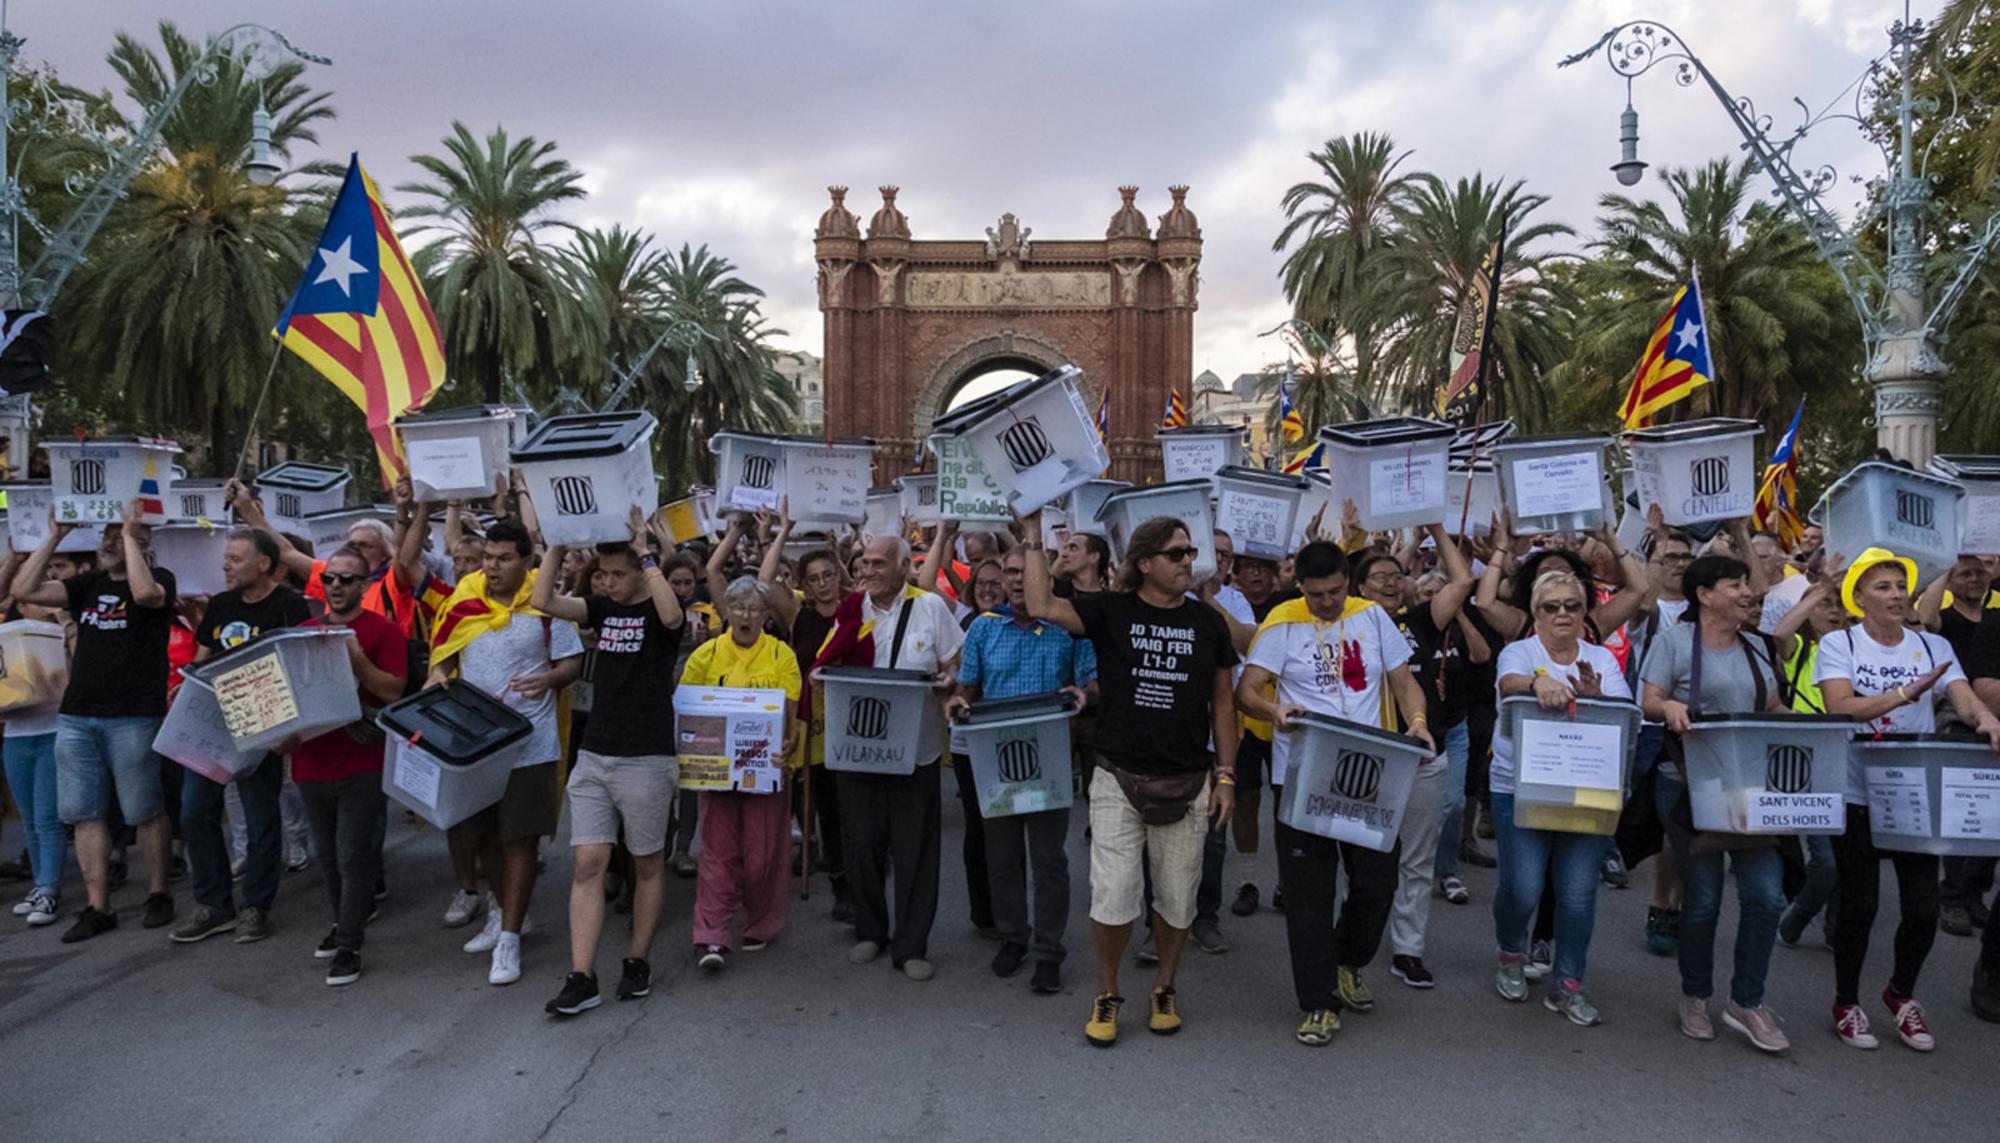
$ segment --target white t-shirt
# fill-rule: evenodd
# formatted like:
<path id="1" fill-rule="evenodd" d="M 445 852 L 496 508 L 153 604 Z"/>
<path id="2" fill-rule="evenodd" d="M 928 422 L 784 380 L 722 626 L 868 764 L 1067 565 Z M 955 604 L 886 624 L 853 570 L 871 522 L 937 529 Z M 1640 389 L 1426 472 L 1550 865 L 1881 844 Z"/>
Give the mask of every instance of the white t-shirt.
<path id="1" fill-rule="evenodd" d="M 1785 615 L 1801 600 L 1812 585 L 1808 577 L 1802 574 L 1786 577 L 1767 591 L 1762 607 L 1759 626 L 1765 633 L 1774 633 Z"/>
<path id="2" fill-rule="evenodd" d="M 1296 704 L 1314 712 L 1372 726 L 1382 726 L 1383 683 L 1390 671 L 1409 662 L 1410 644 L 1381 606 L 1370 606 L 1333 622 L 1283 623 L 1262 630 L 1253 644 L 1247 662 L 1267 670 L 1275 677 L 1275 698 L 1279 704 Z M 1271 768 L 1273 785 L 1283 785 L 1288 769 L 1292 735 L 1277 732 L 1273 737 Z"/>
<path id="3" fill-rule="evenodd" d="M 1901 640 L 1892 646 L 1879 643 L 1858 624 L 1820 639 L 1813 681 L 1818 686 L 1831 679 L 1847 679 L 1858 697 L 1885 695 L 1920 678 L 1940 664 L 1950 664 L 1933 689 L 1913 703 L 1903 705 L 1859 728 L 1858 733 L 1931 733 L 1936 731 L 1935 700 L 1950 683 L 1967 679 L 1949 643 L 1940 635 L 1904 629 Z M 1850 751 L 1847 803 L 1866 806 L 1865 768 L 1859 751 Z"/>
<path id="4" fill-rule="evenodd" d="M 541 673 L 551 668 L 555 661 L 582 655 L 584 650 L 575 625 L 562 619 L 547 619 L 528 613 L 516 613 L 506 627 L 484 632 L 472 640 L 458 656 L 461 678 L 489 693 L 529 720 L 533 729 L 514 767 L 519 768 L 558 761 L 563 755 L 557 724 L 557 696 L 552 692 L 533 700 L 506 689 L 516 677 Z"/>
<path id="5" fill-rule="evenodd" d="M 1600 681 L 1601 697 L 1609 699 L 1631 699 L 1631 691 L 1614 655 L 1601 645 L 1580 642 L 1576 660 L 1568 665 L 1559 664 L 1550 656 L 1540 637 L 1532 635 L 1504 647 L 1495 666 L 1499 682 L 1512 675 L 1534 676 L 1538 669 L 1574 688 L 1579 664 L 1588 661 Z M 1515 789 L 1516 772 L 1513 739 L 1502 732 L 1504 724 L 1493 736 L 1489 781 L 1491 793 L 1512 794 Z"/>
<path id="6" fill-rule="evenodd" d="M 957 655 L 964 641 L 964 633 L 946 600 L 939 594 L 925 592 L 909 600 L 910 612 L 899 655 L 894 665 L 897 669 L 918 670 L 933 673 Z M 872 597 L 863 596 L 863 620 L 874 624 L 872 631 L 876 668 L 890 668 L 901 601 L 894 602 L 887 610 L 877 610 Z"/>

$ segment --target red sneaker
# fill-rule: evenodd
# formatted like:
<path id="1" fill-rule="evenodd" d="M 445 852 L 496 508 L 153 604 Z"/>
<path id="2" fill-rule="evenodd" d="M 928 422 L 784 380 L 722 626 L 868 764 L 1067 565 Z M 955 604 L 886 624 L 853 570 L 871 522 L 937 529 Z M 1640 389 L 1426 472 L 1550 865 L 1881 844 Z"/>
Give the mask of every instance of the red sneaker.
<path id="1" fill-rule="evenodd" d="M 1925 1052 L 1933 1051 L 1936 1045 L 1934 1036 L 1929 1029 L 1920 1004 L 1912 998 L 1897 998 L 1886 988 L 1881 998 L 1895 1019 L 1899 1036 L 1904 1044 L 1914 1050 Z"/>
<path id="2" fill-rule="evenodd" d="M 1843 1042 L 1858 1049 L 1873 1050 L 1879 1046 L 1879 1040 L 1870 1033 L 1868 1020 L 1859 1005 L 1836 1005 L 1834 1009 L 1837 1033 Z"/>

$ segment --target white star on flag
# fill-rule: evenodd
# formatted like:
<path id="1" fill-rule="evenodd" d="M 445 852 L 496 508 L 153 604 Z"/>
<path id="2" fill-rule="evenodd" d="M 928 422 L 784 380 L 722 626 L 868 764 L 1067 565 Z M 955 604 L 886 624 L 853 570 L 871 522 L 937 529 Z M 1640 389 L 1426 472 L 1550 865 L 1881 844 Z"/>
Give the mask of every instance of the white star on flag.
<path id="1" fill-rule="evenodd" d="M 344 294 L 351 296 L 351 279 L 353 275 L 367 273 L 367 269 L 350 255 L 352 238 L 345 238 L 336 249 L 320 248 L 318 252 L 323 262 L 322 271 L 314 281 L 315 285 L 333 281 L 341 288 Z"/>
<path id="2" fill-rule="evenodd" d="M 1685 350 L 1690 349 L 1698 345 L 1702 330 L 1701 325 L 1692 321 L 1688 321 L 1683 324 L 1677 334 L 1678 341 L 1677 350 Z"/>

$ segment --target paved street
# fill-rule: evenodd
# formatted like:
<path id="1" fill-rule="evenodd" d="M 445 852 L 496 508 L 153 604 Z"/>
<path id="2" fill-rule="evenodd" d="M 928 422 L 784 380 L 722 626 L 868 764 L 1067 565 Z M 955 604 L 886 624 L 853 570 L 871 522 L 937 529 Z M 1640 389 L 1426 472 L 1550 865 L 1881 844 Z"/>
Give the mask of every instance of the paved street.
<path id="1" fill-rule="evenodd" d="M 240 947 L 220 938 L 186 949 L 138 927 L 139 888 L 120 891 L 121 929 L 78 947 L 9 922 L 0 938 L 0 1138 L 37 1143 L 129 1137 L 219 1140 L 992 1139 L 1008 1138 L 1373 1139 L 1990 1139 L 2000 1029 L 1974 1020 L 1964 998 L 1975 942 L 1941 935 L 1921 988 L 1942 1046 L 1927 1058 L 1900 1047 L 1869 1000 L 1886 1046 L 1869 1055 L 1841 1047 L 1826 1027 L 1832 955 L 1820 947 L 1777 950 L 1771 1000 L 1796 1044 L 1787 1058 L 1762 1058 L 1730 1032 L 1712 1044 L 1686 1042 L 1674 1028 L 1675 971 L 1640 948 L 1643 891 L 1603 892 L 1590 977 L 1607 1023 L 1580 1030 L 1535 1006 L 1506 1005 L 1489 991 L 1491 873 L 1471 870 L 1472 906 L 1436 905 L 1430 960 L 1442 983 L 1427 995 L 1400 987 L 1378 957 L 1376 1012 L 1350 1016 L 1330 1049 L 1298 1047 L 1280 914 L 1225 919 L 1227 955 L 1190 954 L 1183 980 L 1187 1029 L 1160 1040 L 1143 1031 L 1144 976 L 1128 979 L 1125 1037 L 1109 1052 L 1089 1049 L 1080 1035 L 1090 993 L 1083 841 L 1077 824 L 1072 959 L 1064 996 L 1032 996 L 1025 973 L 1002 983 L 985 969 L 993 948 L 966 925 L 956 802 L 947 793 L 945 894 L 933 947 L 939 978 L 921 986 L 876 966 L 848 966 L 846 929 L 830 922 L 823 882 L 782 941 L 705 979 L 686 953 L 693 882 L 673 880 L 652 997 L 555 1024 L 541 1012 L 563 973 L 567 856 L 552 857 L 524 946 L 524 981 L 504 990 L 485 984 L 486 959 L 457 951 L 471 930 L 444 931 L 436 920 L 450 892 L 441 834 L 397 820 L 390 831 L 390 896 L 371 934 L 363 981 L 331 990 L 310 951 L 327 926 L 316 873 L 286 875 L 271 941 Z M 1894 898 L 1889 879 L 1867 987 L 1879 989 Z M 620 954 L 607 939 L 599 964 L 608 994 Z"/>

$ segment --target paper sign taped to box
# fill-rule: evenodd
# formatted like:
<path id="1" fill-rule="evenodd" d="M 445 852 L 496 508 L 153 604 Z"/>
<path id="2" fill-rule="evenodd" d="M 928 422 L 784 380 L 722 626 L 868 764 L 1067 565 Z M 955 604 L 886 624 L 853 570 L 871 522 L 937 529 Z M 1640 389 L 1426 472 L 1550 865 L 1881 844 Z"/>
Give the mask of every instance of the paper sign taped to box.
<path id="1" fill-rule="evenodd" d="M 683 686 L 675 692 L 675 743 L 680 766 L 679 783 L 683 789 L 769 793 L 782 788 L 786 695 L 777 689 Z"/>
<path id="2" fill-rule="evenodd" d="M 298 709 L 289 679 L 279 655 L 270 654 L 215 676 L 212 681 L 226 723 L 233 738 L 240 740 L 265 732 L 298 718 Z"/>
<path id="3" fill-rule="evenodd" d="M 487 483 L 484 455 L 480 438 L 467 436 L 426 439 L 410 438 L 405 440 L 405 449 L 411 471 L 431 486 L 438 488 L 455 488 L 478 487 Z"/>

